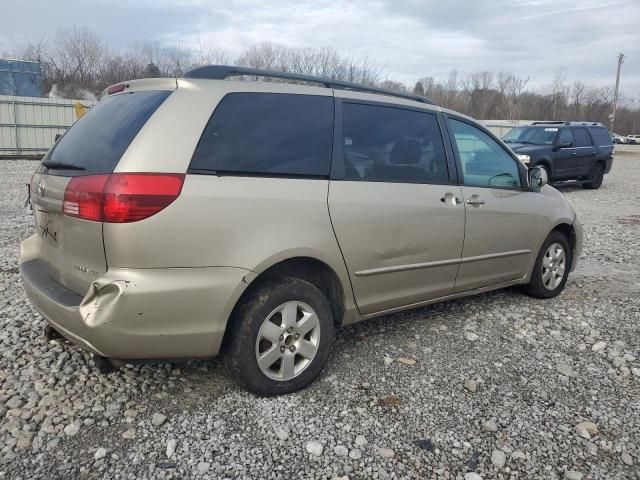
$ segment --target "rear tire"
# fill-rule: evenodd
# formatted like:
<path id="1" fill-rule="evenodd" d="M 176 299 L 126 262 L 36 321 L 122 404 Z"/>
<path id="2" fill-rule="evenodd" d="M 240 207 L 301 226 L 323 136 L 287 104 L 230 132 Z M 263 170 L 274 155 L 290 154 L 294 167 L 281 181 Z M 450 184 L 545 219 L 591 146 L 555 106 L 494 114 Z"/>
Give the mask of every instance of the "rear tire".
<path id="1" fill-rule="evenodd" d="M 604 168 L 601 163 L 597 163 L 593 165 L 591 173 L 589 177 L 590 180 L 584 183 L 583 182 L 583 187 L 587 189 L 599 189 L 603 182 L 604 172 Z"/>
<path id="2" fill-rule="evenodd" d="M 567 280 L 572 260 L 572 254 L 568 240 L 565 235 L 558 231 L 553 231 L 546 239 L 541 248 L 535 263 L 530 281 L 522 290 L 528 295 L 536 298 L 547 299 L 555 297 L 563 290 Z"/>
<path id="3" fill-rule="evenodd" d="M 317 377 L 325 365 L 329 356 L 334 337 L 334 321 L 331 308 L 325 296 L 316 286 L 303 280 L 291 277 L 275 280 L 269 280 L 256 289 L 233 314 L 231 335 L 224 353 L 225 364 L 233 377 L 248 390 L 262 396 L 270 396 L 290 393 L 302 389 Z"/>

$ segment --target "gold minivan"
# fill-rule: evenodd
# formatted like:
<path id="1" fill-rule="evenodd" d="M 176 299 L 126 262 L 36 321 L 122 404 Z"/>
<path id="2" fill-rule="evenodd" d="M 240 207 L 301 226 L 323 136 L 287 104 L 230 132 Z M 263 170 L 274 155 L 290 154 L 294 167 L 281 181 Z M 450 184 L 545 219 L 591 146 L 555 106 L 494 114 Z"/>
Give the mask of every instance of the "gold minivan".
<path id="1" fill-rule="evenodd" d="M 204 66 L 188 72 L 184 78 L 135 80 L 108 87 L 102 100 L 59 139 L 42 160 L 29 184 L 37 232 L 21 244 L 21 269 L 24 286 L 33 305 L 49 323 L 48 335 L 62 335 L 95 355 L 96 364 L 103 368 L 133 360 L 205 358 L 222 354 L 231 373 L 244 387 L 263 396 L 297 391 L 315 378 L 327 361 L 336 329 L 365 319 L 480 292 L 516 285 L 537 298 L 558 296 L 579 256 L 583 230 L 568 200 L 547 183 L 545 172 L 537 167 L 527 169 L 503 143 L 475 121 L 419 97 L 328 79 L 226 66 Z M 247 79 L 273 77 L 298 84 Z"/>

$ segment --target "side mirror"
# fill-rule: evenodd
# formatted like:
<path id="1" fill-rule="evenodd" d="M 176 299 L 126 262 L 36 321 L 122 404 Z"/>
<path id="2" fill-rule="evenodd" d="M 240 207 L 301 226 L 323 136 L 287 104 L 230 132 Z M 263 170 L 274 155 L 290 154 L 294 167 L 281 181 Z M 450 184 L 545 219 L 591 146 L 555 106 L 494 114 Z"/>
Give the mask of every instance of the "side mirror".
<path id="1" fill-rule="evenodd" d="M 54 143 L 58 141 L 61 138 L 62 134 L 58 133 L 56 133 L 54 139 Z"/>
<path id="2" fill-rule="evenodd" d="M 544 168 L 536 166 L 537 167 L 530 167 L 528 170 L 528 183 L 530 188 L 535 188 L 537 189 L 542 187 L 548 183 L 548 178 L 546 170 Z"/>
<path id="3" fill-rule="evenodd" d="M 558 149 L 565 148 L 569 148 L 573 147 L 573 142 L 569 141 L 562 141 L 564 142 L 559 142 L 556 146 L 556 150 Z"/>

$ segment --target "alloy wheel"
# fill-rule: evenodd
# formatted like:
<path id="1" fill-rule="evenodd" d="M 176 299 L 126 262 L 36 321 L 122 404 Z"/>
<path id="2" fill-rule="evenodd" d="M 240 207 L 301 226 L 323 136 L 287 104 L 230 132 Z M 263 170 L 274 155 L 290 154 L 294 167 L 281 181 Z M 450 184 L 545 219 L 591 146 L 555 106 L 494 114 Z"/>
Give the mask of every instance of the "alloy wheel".
<path id="1" fill-rule="evenodd" d="M 307 303 L 296 301 L 290 301 L 279 306 L 266 317 L 261 326 L 256 340 L 255 353 L 258 365 L 263 374 L 274 380 L 287 381 L 299 376 L 312 362 L 319 348 L 320 336 L 320 322 L 316 313 Z"/>
<path id="2" fill-rule="evenodd" d="M 547 290 L 554 290 L 559 286 L 563 279 L 566 268 L 566 254 L 562 245 L 558 243 L 553 243 L 547 249 L 543 258 L 542 267 L 542 283 Z"/>

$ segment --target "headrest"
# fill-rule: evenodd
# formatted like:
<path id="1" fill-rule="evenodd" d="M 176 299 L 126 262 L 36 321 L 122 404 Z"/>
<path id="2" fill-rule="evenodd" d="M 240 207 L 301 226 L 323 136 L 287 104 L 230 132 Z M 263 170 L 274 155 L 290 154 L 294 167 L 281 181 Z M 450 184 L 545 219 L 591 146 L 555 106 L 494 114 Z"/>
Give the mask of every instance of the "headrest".
<path id="1" fill-rule="evenodd" d="M 422 155 L 422 149 L 419 141 L 410 139 L 402 139 L 395 142 L 390 154 L 389 163 L 397 165 L 414 165 L 419 163 Z"/>

